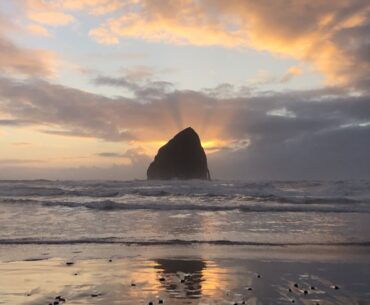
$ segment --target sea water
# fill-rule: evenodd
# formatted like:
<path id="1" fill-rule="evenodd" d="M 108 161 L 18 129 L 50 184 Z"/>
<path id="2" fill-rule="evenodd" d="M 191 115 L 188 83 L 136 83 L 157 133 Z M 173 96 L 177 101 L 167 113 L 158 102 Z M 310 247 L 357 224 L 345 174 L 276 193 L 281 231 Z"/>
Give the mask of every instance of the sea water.
<path id="1" fill-rule="evenodd" d="M 0 244 L 115 244 L 160 245 L 185 244 L 249 245 L 282 246 L 286 245 L 363 246 L 370 246 L 370 181 L 307 181 L 293 182 L 269 181 L 257 182 L 235 181 L 174 181 L 58 181 L 37 180 L 33 181 L 0 181 Z"/>

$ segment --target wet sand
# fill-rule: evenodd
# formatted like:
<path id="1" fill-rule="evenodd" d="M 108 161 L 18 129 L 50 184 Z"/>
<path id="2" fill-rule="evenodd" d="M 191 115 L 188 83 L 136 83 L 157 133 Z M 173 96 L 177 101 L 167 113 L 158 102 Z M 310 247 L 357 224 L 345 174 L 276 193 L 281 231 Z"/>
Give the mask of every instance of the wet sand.
<path id="1" fill-rule="evenodd" d="M 365 247 L 356 249 L 338 248 L 325 249 L 281 247 L 199 246 L 106 246 L 100 245 L 42 246 L 21 245 L 23 246 L 1 246 L 0 251 L 0 304 L 48 304 L 152 304 L 229 304 L 348 304 L 370 304 L 370 261 L 369 250 Z"/>

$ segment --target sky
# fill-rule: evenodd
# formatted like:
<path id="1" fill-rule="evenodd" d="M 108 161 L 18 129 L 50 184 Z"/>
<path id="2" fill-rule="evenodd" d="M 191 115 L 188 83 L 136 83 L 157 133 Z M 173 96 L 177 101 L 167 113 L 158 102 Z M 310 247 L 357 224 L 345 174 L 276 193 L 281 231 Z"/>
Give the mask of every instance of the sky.
<path id="1" fill-rule="evenodd" d="M 370 179 L 370 2 L 366 0 L 148 0 L 13 0 L 0 2 L 0 179 L 143 179 L 159 147 L 184 128 L 191 126 L 198 132 L 207 154 L 211 177 L 219 179 L 276 180 L 329 179 Z"/>

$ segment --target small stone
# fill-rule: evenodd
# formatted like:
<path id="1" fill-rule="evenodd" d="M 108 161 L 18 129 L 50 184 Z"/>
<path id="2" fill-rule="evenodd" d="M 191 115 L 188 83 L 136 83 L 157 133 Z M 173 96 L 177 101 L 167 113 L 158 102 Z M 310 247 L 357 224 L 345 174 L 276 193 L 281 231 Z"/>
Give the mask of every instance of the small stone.
<path id="1" fill-rule="evenodd" d="M 292 303 L 296 303 L 295 302 L 294 298 L 293 300 L 291 300 Z"/>
<path id="2" fill-rule="evenodd" d="M 148 305 L 153 305 L 153 302 L 149 302 Z"/>
<path id="3" fill-rule="evenodd" d="M 252 291 L 254 289 L 252 287 L 248 287 L 247 289 L 248 291 Z"/>
<path id="4" fill-rule="evenodd" d="M 164 279 L 166 278 L 162 277 L 158 280 L 162 282 L 166 280 Z"/>
<path id="5" fill-rule="evenodd" d="M 135 283 L 131 283 L 131 286 L 134 287 L 137 285 Z"/>
<path id="6" fill-rule="evenodd" d="M 257 278 L 261 278 L 261 275 L 259 274 L 258 273 Z"/>
<path id="7" fill-rule="evenodd" d="M 180 282 L 183 283 L 186 281 L 183 279 L 182 278 Z"/>
<path id="8" fill-rule="evenodd" d="M 66 262 L 66 265 L 69 266 L 74 265 L 74 262 L 68 261 L 70 262 Z"/>
<path id="9" fill-rule="evenodd" d="M 307 295 L 308 293 L 308 291 L 306 290 L 304 290 L 304 294 Z"/>
<path id="10" fill-rule="evenodd" d="M 101 295 L 100 293 L 95 293 L 91 294 L 91 297 L 97 297 Z"/>
<path id="11" fill-rule="evenodd" d="M 298 284 L 296 283 L 295 282 L 294 287 L 298 288 Z"/>
<path id="12" fill-rule="evenodd" d="M 108 262 L 112 262 L 112 259 L 109 259 Z"/>
<path id="13" fill-rule="evenodd" d="M 292 292 L 292 289 L 290 288 L 287 290 L 290 292 Z"/>
<path id="14" fill-rule="evenodd" d="M 158 303 L 161 304 L 163 304 L 163 300 L 161 299 L 159 299 Z"/>

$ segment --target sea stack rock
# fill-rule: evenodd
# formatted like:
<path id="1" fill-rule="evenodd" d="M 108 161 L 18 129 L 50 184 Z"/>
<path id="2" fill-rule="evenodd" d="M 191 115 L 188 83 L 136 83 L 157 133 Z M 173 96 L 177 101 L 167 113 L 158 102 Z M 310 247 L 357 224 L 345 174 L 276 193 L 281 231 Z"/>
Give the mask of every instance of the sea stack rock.
<path id="1" fill-rule="evenodd" d="M 160 148 L 154 160 L 150 165 L 147 171 L 147 178 L 150 180 L 187 179 L 201 179 L 210 180 L 210 175 L 207 164 L 207 158 L 198 135 L 190 126 L 180 132 L 166 144 Z"/>

